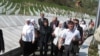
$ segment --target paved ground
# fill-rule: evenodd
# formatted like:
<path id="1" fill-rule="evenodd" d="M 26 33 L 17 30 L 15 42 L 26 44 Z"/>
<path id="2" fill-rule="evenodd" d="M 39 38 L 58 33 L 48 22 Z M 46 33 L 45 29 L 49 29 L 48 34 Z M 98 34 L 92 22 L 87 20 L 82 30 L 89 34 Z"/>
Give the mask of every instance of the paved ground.
<path id="1" fill-rule="evenodd" d="M 93 38 L 93 36 L 91 36 L 87 38 L 84 42 L 80 48 L 79 55 L 80 56 L 88 56 L 88 49 Z"/>

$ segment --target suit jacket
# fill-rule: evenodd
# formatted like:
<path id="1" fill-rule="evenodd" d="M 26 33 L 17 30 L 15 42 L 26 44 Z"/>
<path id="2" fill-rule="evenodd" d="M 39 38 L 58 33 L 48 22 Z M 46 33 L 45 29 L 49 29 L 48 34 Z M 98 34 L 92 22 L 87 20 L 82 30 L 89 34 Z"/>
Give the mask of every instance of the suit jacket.
<path id="1" fill-rule="evenodd" d="M 41 27 L 40 30 L 40 34 L 41 38 L 40 36 L 40 41 L 44 42 L 44 43 L 48 42 L 51 36 L 51 30 L 52 30 L 49 26 L 47 27 Z"/>
<path id="2" fill-rule="evenodd" d="M 57 28 L 59 24 L 59 21 L 55 21 L 57 22 L 52 22 L 51 21 L 50 26 L 53 30 L 53 24 L 54 26 L 54 23 Z"/>
<path id="3" fill-rule="evenodd" d="M 4 45 L 3 34 L 1 28 L 0 31 L 0 53 L 2 49 L 3 52 L 5 50 Z"/>
<path id="4" fill-rule="evenodd" d="M 79 25 L 78 24 L 77 30 L 79 30 L 81 38 L 82 41 L 83 34 L 83 30 L 81 26 Z"/>
<path id="5" fill-rule="evenodd" d="M 47 21 L 49 20 L 45 18 L 44 17 L 42 22 L 41 18 L 38 19 L 38 23 L 41 29 L 42 26 L 43 28 L 43 24 L 44 20 L 48 20 Z"/>
<path id="6" fill-rule="evenodd" d="M 67 30 L 68 26 L 66 20 L 64 23 L 64 28 L 66 28 Z"/>

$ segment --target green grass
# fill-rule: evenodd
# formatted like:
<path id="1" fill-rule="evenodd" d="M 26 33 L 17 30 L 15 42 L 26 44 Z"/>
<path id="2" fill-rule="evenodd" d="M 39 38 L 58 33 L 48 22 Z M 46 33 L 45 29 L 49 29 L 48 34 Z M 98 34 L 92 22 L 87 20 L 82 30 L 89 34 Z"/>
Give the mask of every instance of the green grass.
<path id="1" fill-rule="evenodd" d="M 69 2 L 68 4 L 64 5 L 59 4 L 55 2 L 51 2 L 48 0 L 47 2 L 45 1 L 41 2 L 38 0 L 9 0 L 9 1 L 14 3 L 18 3 L 22 5 L 21 8 L 21 12 L 19 13 L 23 14 L 23 10 L 24 6 L 27 12 L 28 11 L 27 8 L 27 7 L 31 7 L 34 6 L 36 10 L 40 9 L 40 11 L 41 11 L 45 10 L 43 8 L 43 6 L 48 7 L 54 8 L 52 7 L 57 8 L 61 10 L 63 9 L 67 11 L 73 11 L 77 12 L 86 13 L 92 15 L 96 15 L 97 2 L 93 1 L 94 2 L 90 2 L 90 0 L 81 0 L 82 2 L 82 7 L 77 8 L 75 5 L 75 2 Z M 38 6 L 37 7 L 33 5 L 38 4 Z M 39 6 L 40 4 L 41 6 L 42 7 Z M 49 10 L 45 11 L 48 12 L 48 11 Z M 25 13 L 29 14 L 28 13 L 28 12 Z M 5 0 L 5 1 L 6 1 L 7 0 Z M 70 6 L 69 7 L 69 5 L 70 5 Z M 17 5 L 17 7 L 18 7 L 18 6 Z M 59 13 L 58 12 L 58 14 L 59 14 Z M 60 12 L 60 14 L 61 14 L 61 13 Z"/>
<path id="2" fill-rule="evenodd" d="M 17 3 L 17 5 L 15 9 L 11 14 L 12 15 L 14 15 L 16 10 L 18 10 L 20 8 L 20 4 Z M 15 5 L 14 3 L 13 5 Z M 13 7 L 12 6 L 12 8 L 13 8 Z"/>
<path id="3" fill-rule="evenodd" d="M 5 5 L 6 3 L 7 2 L 3 2 L 1 6 Z"/>
<path id="4" fill-rule="evenodd" d="M 7 6 L 4 7 L 7 8 L 10 4 L 10 3 L 9 1 Z"/>
<path id="5" fill-rule="evenodd" d="M 44 5 L 48 7 L 56 7 L 60 9 L 71 10 L 73 10 L 73 8 L 68 8 L 70 7 L 58 5 L 54 3 L 42 2 L 35 0 L 8 0 L 14 3 L 19 3 L 23 5 L 24 6 L 27 1 L 27 3 L 36 4 L 37 3 L 39 5 Z"/>

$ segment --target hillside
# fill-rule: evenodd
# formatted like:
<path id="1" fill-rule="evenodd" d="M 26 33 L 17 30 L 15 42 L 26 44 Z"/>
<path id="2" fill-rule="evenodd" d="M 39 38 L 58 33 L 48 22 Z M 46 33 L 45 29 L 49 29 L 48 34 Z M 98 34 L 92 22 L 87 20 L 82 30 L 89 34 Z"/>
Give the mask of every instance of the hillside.
<path id="1" fill-rule="evenodd" d="M 9 0 L 16 3 L 21 3 L 30 2 L 28 3 L 40 2 L 42 4 L 48 4 L 52 6 L 55 5 L 60 5 L 57 7 L 62 6 L 66 9 L 68 9 L 76 11 L 90 14 L 95 15 L 96 13 L 97 6 L 98 4 L 97 0 Z M 81 1 L 81 7 L 79 8 L 77 8 L 75 4 L 78 2 L 76 1 Z M 65 8 L 66 7 L 68 8 Z"/>
<path id="2" fill-rule="evenodd" d="M 0 7 L 2 8 L 1 11 L 3 12 L 0 12 L 2 14 L 13 14 L 18 15 L 16 14 L 23 15 L 37 15 L 41 12 L 47 13 L 53 15 L 53 14 L 58 15 L 63 15 L 64 16 L 68 15 L 71 16 L 69 14 L 79 14 L 80 16 L 80 12 L 82 17 L 82 14 L 87 14 L 96 16 L 94 15 L 96 15 L 97 7 L 98 2 L 95 0 L 80 0 L 82 1 L 74 0 L 0 0 L 1 4 Z M 78 2 L 79 4 L 77 7 Z M 75 16 L 77 15 L 73 15 Z"/>

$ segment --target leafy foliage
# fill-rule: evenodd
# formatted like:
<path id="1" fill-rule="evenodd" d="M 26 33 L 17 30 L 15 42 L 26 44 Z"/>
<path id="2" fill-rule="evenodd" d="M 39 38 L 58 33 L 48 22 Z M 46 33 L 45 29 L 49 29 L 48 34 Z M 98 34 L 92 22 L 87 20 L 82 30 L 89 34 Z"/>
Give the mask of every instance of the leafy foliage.
<path id="1" fill-rule="evenodd" d="M 89 55 L 87 56 L 99 56 L 98 52 L 98 48 L 97 45 L 93 45 L 92 42 L 89 47 Z"/>

